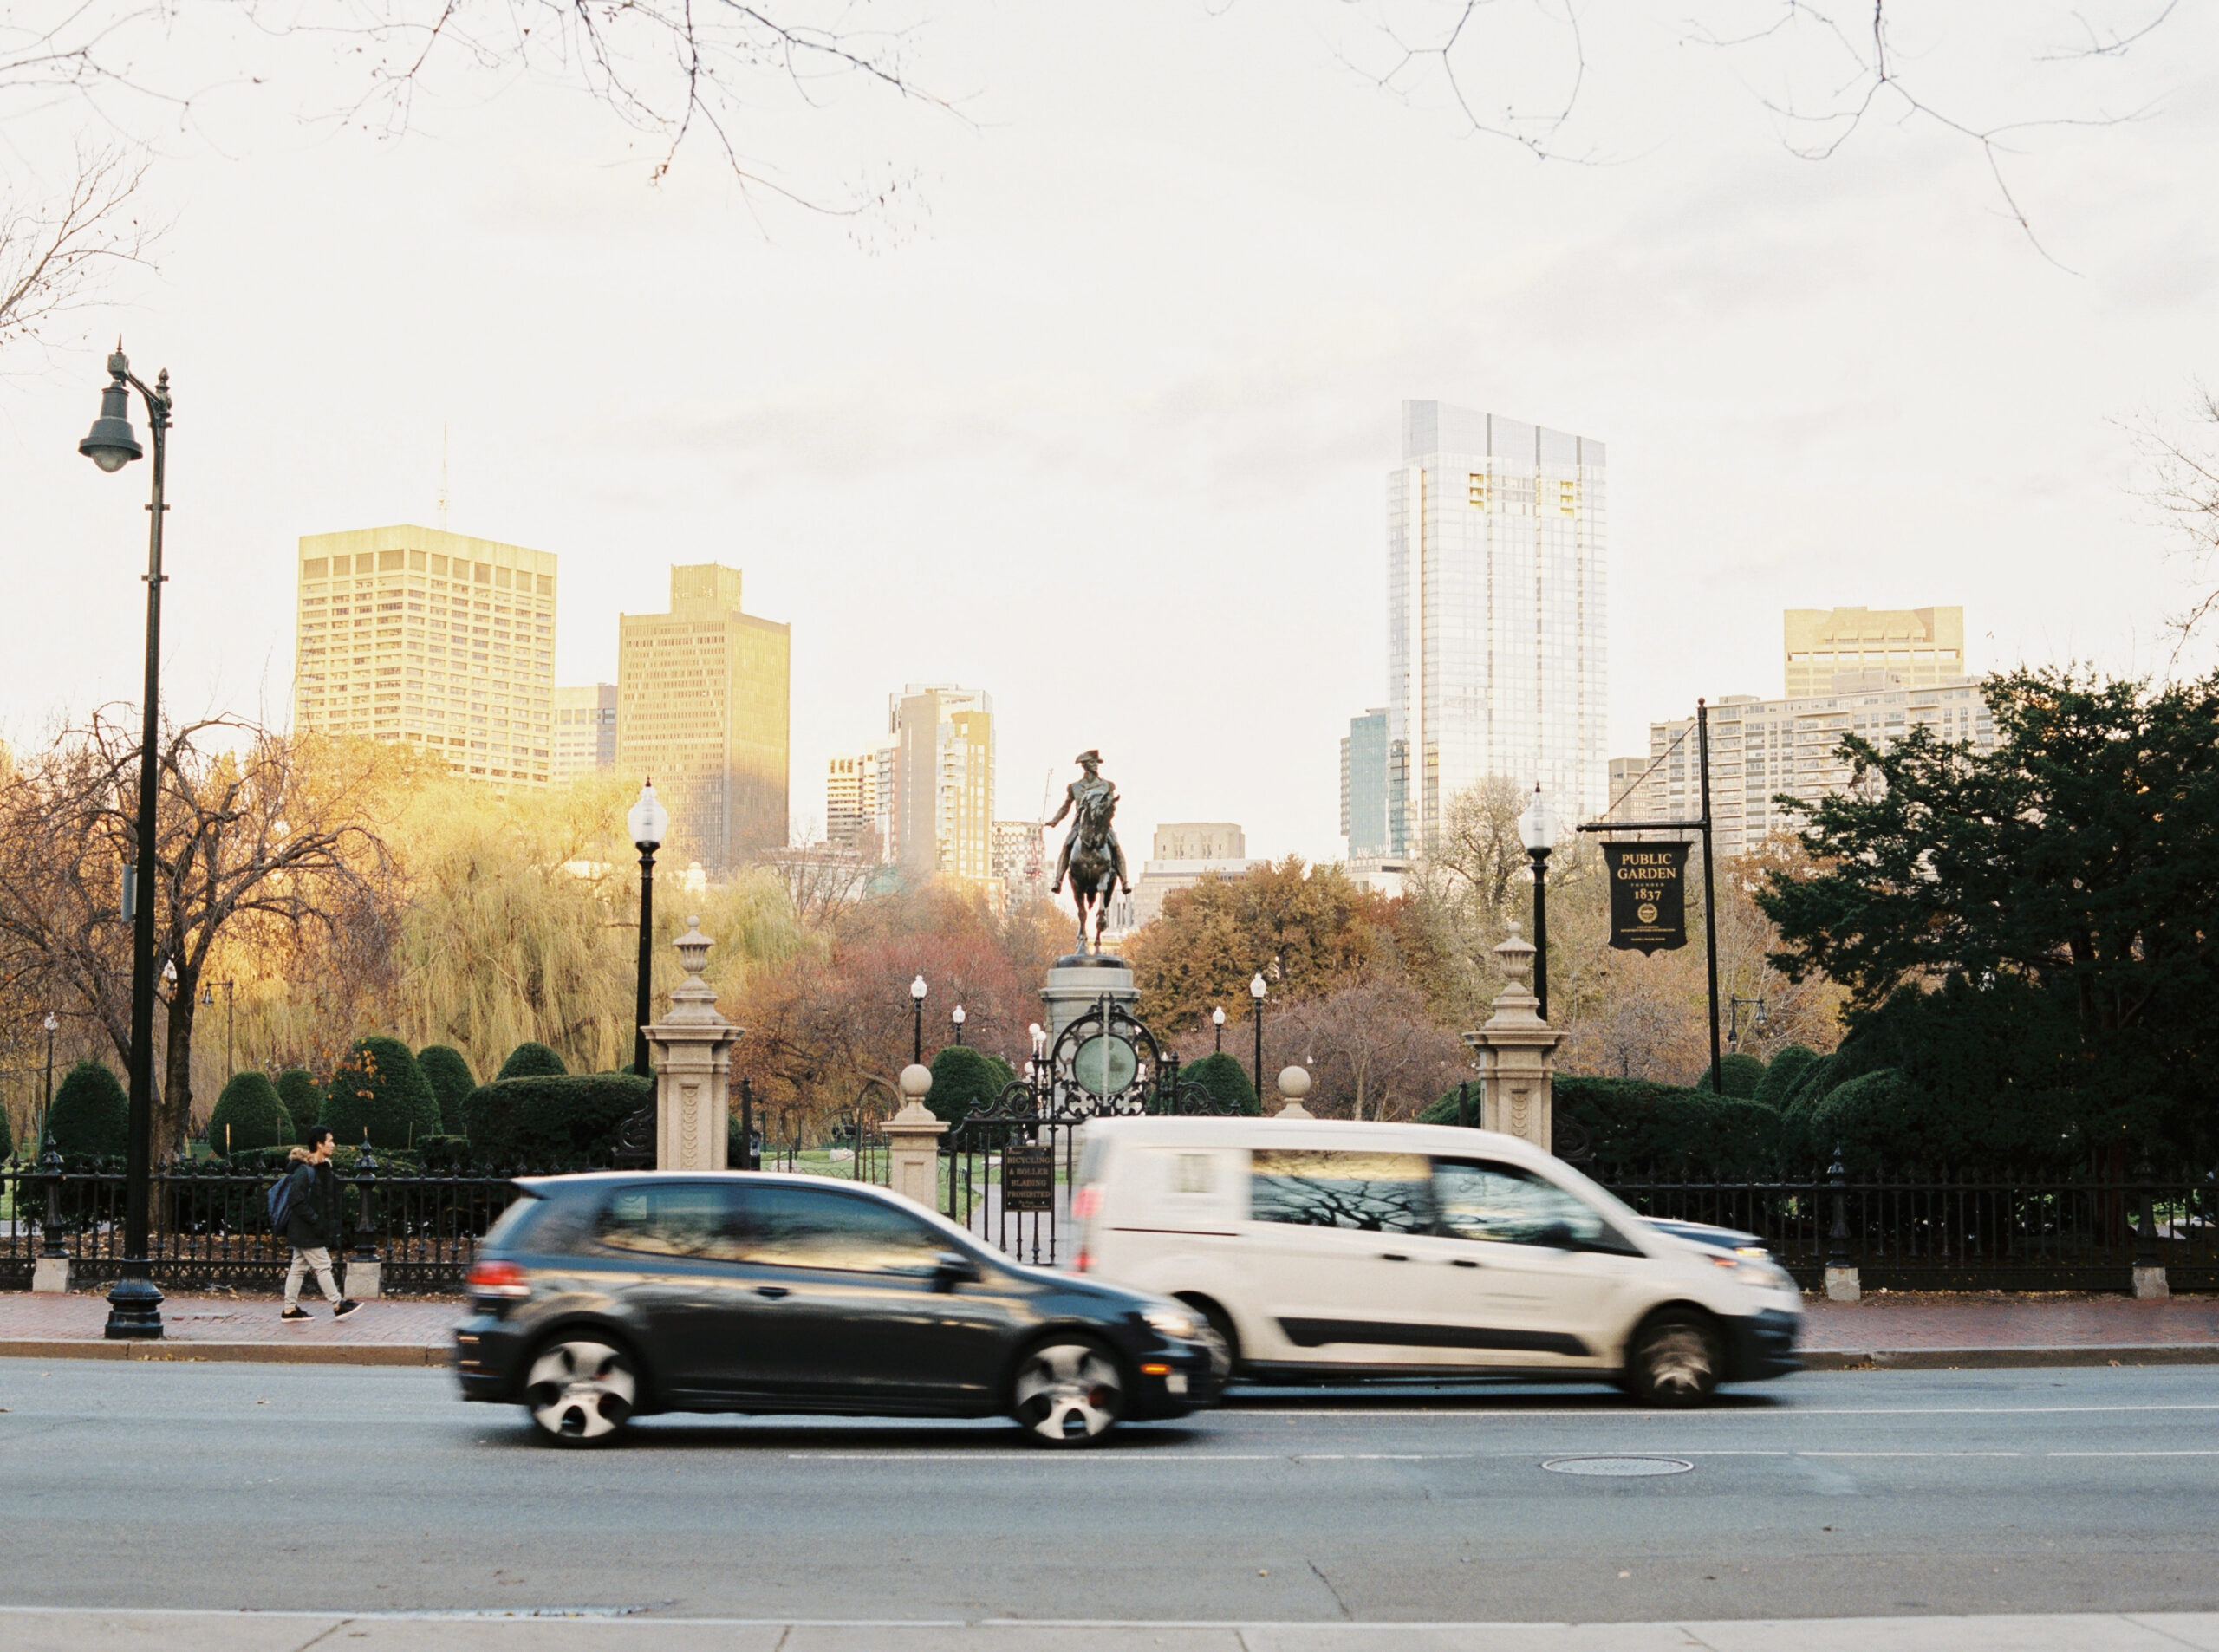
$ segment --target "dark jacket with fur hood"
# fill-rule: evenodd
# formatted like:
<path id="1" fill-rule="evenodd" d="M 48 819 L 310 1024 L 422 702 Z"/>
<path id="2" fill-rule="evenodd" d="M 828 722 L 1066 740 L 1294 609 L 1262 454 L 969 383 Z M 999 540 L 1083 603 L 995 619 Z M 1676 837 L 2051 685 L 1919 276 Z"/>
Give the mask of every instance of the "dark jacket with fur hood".
<path id="1" fill-rule="evenodd" d="M 310 1163 L 309 1148 L 296 1146 L 290 1155 L 292 1164 L 289 1174 L 293 1183 L 290 1207 L 284 1238 L 294 1247 L 334 1249 L 340 1244 L 342 1226 L 341 1189 L 331 1163 Z"/>

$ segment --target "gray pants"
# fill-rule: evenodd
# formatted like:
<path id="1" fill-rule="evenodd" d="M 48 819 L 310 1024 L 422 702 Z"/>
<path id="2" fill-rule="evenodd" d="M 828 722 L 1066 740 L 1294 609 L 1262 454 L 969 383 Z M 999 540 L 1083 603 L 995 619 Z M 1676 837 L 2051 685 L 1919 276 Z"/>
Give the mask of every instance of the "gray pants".
<path id="1" fill-rule="evenodd" d="M 284 1304 L 287 1308 L 296 1307 L 305 1274 L 312 1271 L 325 1298 L 335 1304 L 342 1299 L 333 1275 L 329 1253 L 325 1247 L 296 1247 L 293 1248 L 291 1263 L 285 1280 Z"/>

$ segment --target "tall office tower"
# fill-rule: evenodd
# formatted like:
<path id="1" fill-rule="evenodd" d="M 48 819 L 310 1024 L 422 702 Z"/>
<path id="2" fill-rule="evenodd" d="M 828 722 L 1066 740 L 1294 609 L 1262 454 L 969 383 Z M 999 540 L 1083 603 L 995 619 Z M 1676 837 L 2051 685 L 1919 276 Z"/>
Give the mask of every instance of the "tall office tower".
<path id="1" fill-rule="evenodd" d="M 1850 787 L 1852 767 L 1836 754 L 1843 736 L 1854 733 L 1884 751 L 1916 725 L 1928 725 L 1942 741 L 1967 743 L 1979 753 L 1994 750 L 1994 732 L 1991 713 L 1977 683 L 1967 678 L 1918 689 L 1888 681 L 1878 672 L 1841 674 L 1833 693 L 1769 699 L 1747 695 L 1725 697 L 1708 708 L 1709 764 L 1714 842 L 1721 858 L 1756 849 L 1773 833 L 1799 829 L 1805 817 L 1773 801 L 1783 793 L 1809 803 Z M 1651 723 L 1651 757 L 1630 774 L 1647 776 L 1614 811 L 1619 819 L 1696 819 L 1701 816 L 1702 770 L 1695 719 L 1691 717 Z"/>
<path id="2" fill-rule="evenodd" d="M 826 787 L 825 838 L 833 846 L 865 854 L 869 859 L 883 859 L 883 849 L 878 839 L 878 758 L 875 752 L 835 757 L 829 761 Z"/>
<path id="3" fill-rule="evenodd" d="M 299 542 L 295 728 L 404 743 L 446 760 L 453 771 L 494 785 L 545 784 L 550 773 L 556 557 L 547 553 L 411 524 L 303 537 Z"/>
<path id="4" fill-rule="evenodd" d="M 1390 836 L 1389 796 L 1390 712 L 1383 706 L 1350 719 L 1349 734 L 1340 741 L 1340 828 L 1350 862 L 1369 862 L 1388 857 L 1395 839 Z"/>
<path id="5" fill-rule="evenodd" d="M 1932 687 L 1968 675 L 1964 660 L 1964 614 L 1962 606 L 1948 606 L 1905 610 L 1874 610 L 1858 607 L 1784 611 L 1784 691 L 1792 699 L 1832 693 L 1837 673 L 1884 671 L 1908 689 Z"/>
<path id="6" fill-rule="evenodd" d="M 992 876 L 1001 881 L 1010 902 L 1019 903 L 1044 898 L 1051 861 L 1045 851 L 1045 833 L 1039 821 L 994 821 L 992 844 Z"/>
<path id="7" fill-rule="evenodd" d="M 615 757 L 617 686 L 612 683 L 600 683 L 586 686 L 557 687 L 555 691 L 551 775 L 556 784 L 614 767 Z"/>
<path id="8" fill-rule="evenodd" d="M 652 777 L 671 817 L 672 858 L 698 860 L 712 872 L 731 871 L 755 852 L 784 848 L 788 838 L 791 628 L 741 611 L 741 571 L 715 564 L 673 566 L 668 614 L 620 616 L 616 764 L 626 775 Z"/>
<path id="9" fill-rule="evenodd" d="M 944 874 L 969 881 L 991 879 L 994 745 L 991 696 L 951 685 L 908 685 L 899 695 L 889 695 L 889 727 L 895 738 L 897 801 L 896 844 L 898 864 L 914 878 Z"/>
<path id="10" fill-rule="evenodd" d="M 1549 789 L 1560 820 L 1589 818 L 1603 806 L 1605 784 L 1605 447 L 1596 441 L 1435 401 L 1405 401 L 1402 410 L 1402 465 L 1388 481 L 1390 853 L 1418 854 L 1437 839 L 1448 806 L 1461 790 L 1491 776 Z"/>

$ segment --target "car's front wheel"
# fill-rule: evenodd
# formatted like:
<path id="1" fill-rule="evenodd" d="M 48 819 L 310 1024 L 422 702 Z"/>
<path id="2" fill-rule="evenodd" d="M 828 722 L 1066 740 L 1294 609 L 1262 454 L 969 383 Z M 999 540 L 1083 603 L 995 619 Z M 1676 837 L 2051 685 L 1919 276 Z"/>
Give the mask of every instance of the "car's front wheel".
<path id="1" fill-rule="evenodd" d="M 524 1401 L 543 1439 L 565 1447 L 599 1444 L 612 1441 L 626 1428 L 636 1407 L 640 1382 L 630 1355 L 620 1348 L 583 1336 L 552 1341 L 538 1352 L 527 1373 Z"/>
<path id="2" fill-rule="evenodd" d="M 1685 1311 L 1666 1311 L 1653 1317 L 1637 1331 L 1628 1354 L 1624 1385 L 1638 1402 L 1663 1408 L 1688 1408 L 1705 1405 L 1714 1395 L 1722 1373 L 1723 1347 L 1714 1327 L 1702 1316 Z"/>
<path id="3" fill-rule="evenodd" d="M 1012 1388 L 1012 1415 L 1037 1443 L 1061 1447 L 1085 1446 L 1099 1440 L 1113 1428 L 1123 1412 L 1123 1383 L 1116 1357 L 1105 1345 L 1090 1337 L 1068 1335 L 1051 1338 L 1025 1354 L 1017 1369 Z"/>

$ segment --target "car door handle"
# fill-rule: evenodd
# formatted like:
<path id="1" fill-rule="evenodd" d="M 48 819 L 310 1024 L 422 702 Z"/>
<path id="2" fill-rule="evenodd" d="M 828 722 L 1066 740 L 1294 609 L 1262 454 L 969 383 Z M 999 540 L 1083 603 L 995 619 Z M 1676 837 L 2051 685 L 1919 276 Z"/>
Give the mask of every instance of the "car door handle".
<path id="1" fill-rule="evenodd" d="M 1474 1259 L 1452 1259 L 1452 1265 L 1461 1268 L 1471 1269 L 1479 1267 L 1482 1265 Z"/>
<path id="2" fill-rule="evenodd" d="M 755 1287 L 756 1293 L 764 1298 L 775 1299 L 787 1297 L 790 1293 L 790 1289 L 784 1286 L 771 1285 L 761 1285 Z"/>
<path id="3" fill-rule="evenodd" d="M 1396 1262 L 1407 1261 L 1409 1258 L 1405 1253 L 1386 1252 L 1382 1254 L 1382 1259 Z"/>

